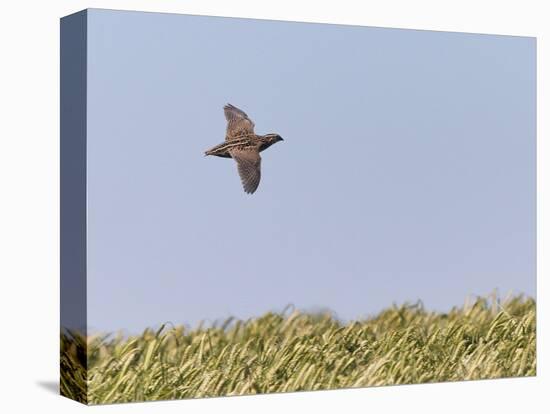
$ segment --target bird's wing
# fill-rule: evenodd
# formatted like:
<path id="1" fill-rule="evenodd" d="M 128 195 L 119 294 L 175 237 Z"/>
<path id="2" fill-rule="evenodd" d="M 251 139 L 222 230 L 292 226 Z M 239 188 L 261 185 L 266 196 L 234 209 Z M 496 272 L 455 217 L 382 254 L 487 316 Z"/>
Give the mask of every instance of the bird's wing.
<path id="1" fill-rule="evenodd" d="M 261 176 L 261 158 L 257 148 L 247 149 L 231 150 L 230 152 L 232 157 L 237 163 L 238 170 L 242 183 L 245 192 L 251 194 L 255 192 L 259 184 Z"/>
<path id="2" fill-rule="evenodd" d="M 254 134 L 254 128 L 255 124 L 250 120 L 245 112 L 230 104 L 224 105 L 224 113 L 227 121 L 226 140 L 231 140 L 243 136 L 250 135 Z"/>

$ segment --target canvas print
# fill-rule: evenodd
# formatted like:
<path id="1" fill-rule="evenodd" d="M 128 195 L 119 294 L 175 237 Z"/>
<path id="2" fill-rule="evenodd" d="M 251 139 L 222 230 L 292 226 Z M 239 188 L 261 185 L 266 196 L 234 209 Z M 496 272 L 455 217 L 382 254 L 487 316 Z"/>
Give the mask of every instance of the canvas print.
<path id="1" fill-rule="evenodd" d="M 524 37 L 89 9 L 61 18 L 61 394 L 84 404 L 102 404 L 532 376 L 536 374 L 536 315 L 535 38 Z"/>

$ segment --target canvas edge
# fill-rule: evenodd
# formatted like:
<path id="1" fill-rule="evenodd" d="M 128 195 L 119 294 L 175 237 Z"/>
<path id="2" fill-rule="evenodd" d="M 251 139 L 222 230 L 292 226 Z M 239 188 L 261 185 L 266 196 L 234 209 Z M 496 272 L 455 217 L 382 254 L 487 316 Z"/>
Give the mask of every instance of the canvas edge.
<path id="1" fill-rule="evenodd" d="M 87 278 L 86 265 L 87 210 L 86 162 L 87 96 L 87 10 L 83 10 L 60 19 L 60 388 L 60 394 L 66 397 L 85 404 L 88 402 L 87 367 Z"/>

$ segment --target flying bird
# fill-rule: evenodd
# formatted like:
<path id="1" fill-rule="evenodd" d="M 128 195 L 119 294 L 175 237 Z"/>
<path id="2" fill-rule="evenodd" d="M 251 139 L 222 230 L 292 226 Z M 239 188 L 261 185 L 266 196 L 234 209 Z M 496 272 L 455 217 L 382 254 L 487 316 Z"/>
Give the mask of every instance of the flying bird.
<path id="1" fill-rule="evenodd" d="M 247 115 L 245 112 L 230 104 L 224 105 L 224 112 L 227 122 L 225 142 L 224 142 L 204 152 L 206 156 L 211 155 L 226 158 L 232 158 L 236 161 L 238 171 L 245 192 L 251 194 L 255 192 L 259 184 L 261 175 L 261 160 L 260 153 L 274 144 L 284 139 L 281 136 L 275 133 L 263 135 L 256 135 L 254 131 L 255 124 Z"/>

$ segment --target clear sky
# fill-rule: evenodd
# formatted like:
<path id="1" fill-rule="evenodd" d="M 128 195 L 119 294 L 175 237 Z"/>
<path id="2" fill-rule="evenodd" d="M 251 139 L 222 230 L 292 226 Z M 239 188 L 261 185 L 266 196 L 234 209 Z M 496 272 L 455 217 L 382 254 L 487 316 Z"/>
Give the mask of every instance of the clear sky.
<path id="1" fill-rule="evenodd" d="M 247 318 L 291 304 L 302 310 L 330 309 L 343 319 L 366 317 L 392 304 L 421 299 L 428 309 L 443 310 L 464 303 L 465 296 L 498 292 L 535 293 L 535 40 L 530 38 L 113 11 L 91 9 L 88 17 L 88 322 L 92 332 L 123 329 L 130 334 L 167 321 L 191 325 L 232 316 Z M 204 150 L 223 141 L 225 128 L 222 106 L 228 102 L 244 110 L 255 121 L 257 133 L 278 132 L 285 140 L 262 153 L 262 181 L 255 195 L 244 194 L 233 160 L 202 156 Z"/>

